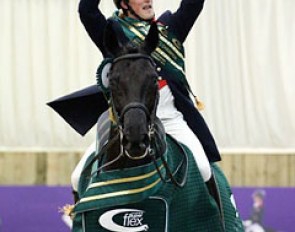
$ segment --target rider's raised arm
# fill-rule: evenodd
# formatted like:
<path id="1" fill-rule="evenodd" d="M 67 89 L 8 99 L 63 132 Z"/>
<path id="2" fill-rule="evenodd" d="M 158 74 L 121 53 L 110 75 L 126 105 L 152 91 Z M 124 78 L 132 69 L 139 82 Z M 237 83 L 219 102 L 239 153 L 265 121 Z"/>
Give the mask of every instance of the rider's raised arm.
<path id="1" fill-rule="evenodd" d="M 203 8 L 204 2 L 206 0 L 182 0 L 180 5 L 176 12 L 171 14 L 170 12 L 165 12 L 159 19 L 160 22 L 162 22 L 169 27 L 169 31 L 170 29 L 178 38 L 182 43 L 184 42 L 189 32 L 193 26 L 193 25 Z"/>
<path id="2" fill-rule="evenodd" d="M 80 0 L 79 7 L 79 12 L 81 21 L 89 35 L 92 40 L 100 50 L 105 57 L 105 50 L 103 44 L 103 35 L 105 27 L 107 22 L 105 17 L 99 9 L 98 6 L 100 2 L 100 0 Z"/>

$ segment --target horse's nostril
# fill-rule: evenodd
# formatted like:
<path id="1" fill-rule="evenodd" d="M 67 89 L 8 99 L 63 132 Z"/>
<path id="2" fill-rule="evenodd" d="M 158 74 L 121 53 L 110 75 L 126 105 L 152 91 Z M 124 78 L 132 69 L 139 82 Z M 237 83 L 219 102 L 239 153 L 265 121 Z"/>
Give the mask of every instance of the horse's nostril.
<path id="1" fill-rule="evenodd" d="M 125 145 L 125 149 L 129 151 L 131 153 L 144 153 L 147 148 L 147 145 L 146 144 L 142 142 L 138 144 L 139 143 L 133 143 L 127 142 Z"/>
<path id="2" fill-rule="evenodd" d="M 141 157 L 146 154 L 147 154 L 147 150 L 150 142 L 149 137 L 146 133 L 131 137 L 129 133 L 124 134 L 124 135 L 122 143 L 126 152 L 132 157 L 136 158 L 137 157 Z"/>
<path id="3" fill-rule="evenodd" d="M 139 145 L 140 149 L 144 151 L 145 151 L 147 147 L 145 143 L 143 142 L 142 141 Z"/>
<path id="4" fill-rule="evenodd" d="M 125 146 L 126 151 L 127 150 L 131 150 L 132 146 L 132 144 L 130 143 L 126 143 Z"/>

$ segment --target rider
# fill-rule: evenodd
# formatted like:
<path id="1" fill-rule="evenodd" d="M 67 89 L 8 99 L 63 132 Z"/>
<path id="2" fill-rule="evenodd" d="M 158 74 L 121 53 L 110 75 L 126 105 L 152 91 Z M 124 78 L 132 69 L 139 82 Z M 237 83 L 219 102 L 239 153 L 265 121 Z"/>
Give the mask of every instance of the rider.
<path id="1" fill-rule="evenodd" d="M 221 209 L 221 205 L 219 195 L 214 176 L 211 170 L 209 162 L 221 161 L 221 158 L 213 138 L 203 118 L 191 99 L 192 93 L 185 76 L 184 65 L 184 56 L 183 43 L 201 11 L 205 0 L 182 0 L 179 8 L 174 14 L 169 11 L 164 12 L 157 20 L 158 27 L 160 34 L 160 42 L 157 50 L 153 53 L 153 57 L 156 62 L 158 71 L 163 80 L 159 83 L 161 87 L 160 92 L 160 99 L 157 111 L 157 115 L 161 120 L 164 126 L 166 132 L 185 145 L 191 150 L 193 154 L 204 181 L 207 185 L 209 192 L 214 198 Z M 114 0 L 115 5 L 119 10 L 115 12 L 112 18 L 120 24 L 128 38 L 135 43 L 140 43 L 144 38 L 148 30 L 150 23 L 155 20 L 155 15 L 153 5 L 153 0 Z M 80 0 L 79 9 L 80 17 L 83 24 L 90 37 L 105 57 L 107 56 L 103 41 L 104 30 L 107 24 L 107 20 L 98 7 L 100 0 Z M 81 172 L 82 164 L 73 172 L 72 179 L 75 183 Z M 84 156 L 84 160 L 93 151 L 93 147 L 88 150 Z"/>

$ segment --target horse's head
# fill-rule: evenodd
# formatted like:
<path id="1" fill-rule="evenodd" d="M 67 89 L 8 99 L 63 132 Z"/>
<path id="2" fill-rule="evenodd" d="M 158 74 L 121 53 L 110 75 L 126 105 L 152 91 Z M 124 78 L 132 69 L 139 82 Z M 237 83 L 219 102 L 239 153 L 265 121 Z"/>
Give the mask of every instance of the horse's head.
<path id="1" fill-rule="evenodd" d="M 140 46 L 134 46 L 129 42 L 123 43 L 118 40 L 111 24 L 108 25 L 105 32 L 105 46 L 108 52 L 112 55 L 114 59 L 109 75 L 110 90 L 112 98 L 112 104 L 116 122 L 121 133 L 121 144 L 124 148 L 125 154 L 132 159 L 141 159 L 145 157 L 149 151 L 151 136 L 154 129 L 154 122 L 156 118 L 156 110 L 158 95 L 157 73 L 155 65 L 150 55 L 154 51 L 158 44 L 159 39 L 158 34 L 157 25 L 153 23 L 145 40 Z"/>

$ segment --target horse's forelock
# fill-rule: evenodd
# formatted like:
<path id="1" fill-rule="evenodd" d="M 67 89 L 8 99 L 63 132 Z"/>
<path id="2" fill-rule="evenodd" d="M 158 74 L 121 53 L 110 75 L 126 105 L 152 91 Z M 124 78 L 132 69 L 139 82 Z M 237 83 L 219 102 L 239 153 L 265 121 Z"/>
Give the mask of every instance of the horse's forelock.
<path id="1" fill-rule="evenodd" d="M 120 55 L 130 54 L 139 53 L 143 53 L 142 49 L 140 47 L 136 46 L 131 42 L 130 42 L 128 43 L 127 43 L 124 47 L 122 51 L 122 54 Z"/>

